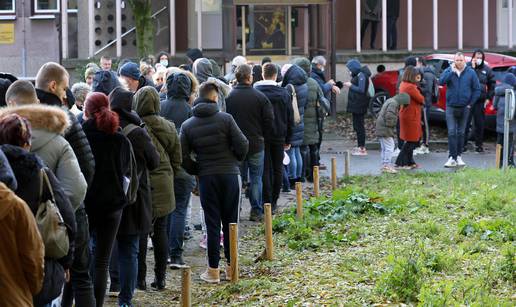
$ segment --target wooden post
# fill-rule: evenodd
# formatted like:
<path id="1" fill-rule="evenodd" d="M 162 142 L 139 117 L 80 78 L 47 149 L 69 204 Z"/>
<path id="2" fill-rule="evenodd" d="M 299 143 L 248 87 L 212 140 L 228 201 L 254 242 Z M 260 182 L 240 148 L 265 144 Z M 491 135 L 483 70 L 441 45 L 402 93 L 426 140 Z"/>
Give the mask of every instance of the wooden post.
<path id="1" fill-rule="evenodd" d="M 495 167 L 498 169 L 500 168 L 501 164 L 502 146 L 501 144 L 497 144 L 496 147 Z"/>
<path id="2" fill-rule="evenodd" d="M 315 197 L 319 197 L 320 196 L 319 187 L 320 189 L 319 180 L 319 168 L 318 166 L 314 166 L 313 169 L 313 182 L 314 186 L 313 190 L 314 190 Z"/>
<path id="3" fill-rule="evenodd" d="M 190 267 L 186 267 L 182 269 L 182 277 L 181 284 L 182 282 L 181 295 L 181 306 L 184 307 L 190 307 L 191 305 L 191 271 Z"/>
<path id="4" fill-rule="evenodd" d="M 345 153 L 345 164 L 344 177 L 349 177 L 350 173 L 350 153 L 351 152 L 347 151 Z"/>
<path id="5" fill-rule="evenodd" d="M 337 164 L 336 159 L 337 158 L 333 157 L 331 159 L 331 180 L 332 190 L 336 190 L 337 188 Z"/>
<path id="6" fill-rule="evenodd" d="M 238 282 L 239 277 L 238 258 L 238 228 L 237 223 L 230 223 L 230 263 L 232 274 L 231 279 L 230 277 L 231 282 L 235 283 Z"/>
<path id="7" fill-rule="evenodd" d="M 298 219 L 302 219 L 303 217 L 303 207 L 302 188 L 302 183 L 300 182 L 296 182 L 296 186 L 295 184 L 296 190 L 297 209 L 297 217 Z"/>
<path id="8" fill-rule="evenodd" d="M 270 203 L 266 203 L 265 205 L 264 203 L 265 219 L 265 226 L 266 248 L 266 259 L 269 260 L 273 260 L 273 247 L 272 226 L 272 210 L 271 205 Z"/>

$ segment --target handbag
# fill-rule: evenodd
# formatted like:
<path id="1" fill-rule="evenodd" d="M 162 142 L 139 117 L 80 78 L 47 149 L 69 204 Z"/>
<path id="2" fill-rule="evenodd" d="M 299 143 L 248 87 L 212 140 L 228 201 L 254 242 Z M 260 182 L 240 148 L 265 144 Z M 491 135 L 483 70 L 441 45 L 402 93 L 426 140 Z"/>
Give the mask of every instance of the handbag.
<path id="1" fill-rule="evenodd" d="M 289 84 L 290 89 L 291 87 L 292 97 L 292 104 L 293 110 L 294 124 L 297 125 L 301 122 L 301 118 L 299 110 L 298 105 L 297 97 L 295 89 L 293 85 Z"/>
<path id="2" fill-rule="evenodd" d="M 43 167 L 40 171 L 40 180 L 39 201 L 40 203 L 35 217 L 39 231 L 43 240 L 45 248 L 45 257 L 55 259 L 59 259 L 67 255 L 69 250 L 69 240 L 66 225 L 56 204 L 53 192 L 45 169 Z M 45 201 L 42 201 L 45 186 L 50 194 L 50 198 Z"/>

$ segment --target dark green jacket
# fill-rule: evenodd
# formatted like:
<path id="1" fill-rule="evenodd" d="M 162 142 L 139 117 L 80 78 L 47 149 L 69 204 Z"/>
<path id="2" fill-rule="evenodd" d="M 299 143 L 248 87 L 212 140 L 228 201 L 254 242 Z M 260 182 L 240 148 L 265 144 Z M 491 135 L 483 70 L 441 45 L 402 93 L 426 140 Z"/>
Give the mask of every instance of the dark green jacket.
<path id="1" fill-rule="evenodd" d="M 395 96 L 386 100 L 381 109 L 376 120 L 376 136 L 385 138 L 390 137 L 396 137 L 396 126 L 398 119 L 399 110 L 401 105 L 408 105 L 410 101 L 410 97 L 406 93 L 402 93 Z"/>
<path id="2" fill-rule="evenodd" d="M 160 112 L 160 104 L 159 95 L 153 87 L 147 86 L 138 91 L 135 95 L 133 101 L 133 108 L 143 120 L 150 137 L 160 156 L 159 167 L 150 172 L 150 178 L 152 191 L 153 218 L 164 217 L 175 209 L 174 180 L 174 174 L 178 173 L 182 162 L 181 149 L 176 129 L 173 123 L 158 115 Z"/>

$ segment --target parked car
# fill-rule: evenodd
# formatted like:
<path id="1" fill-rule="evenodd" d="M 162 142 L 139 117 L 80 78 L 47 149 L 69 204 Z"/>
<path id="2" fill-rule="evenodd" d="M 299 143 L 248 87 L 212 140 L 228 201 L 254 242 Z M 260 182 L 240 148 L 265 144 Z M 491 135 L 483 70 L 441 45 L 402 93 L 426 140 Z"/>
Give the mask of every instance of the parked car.
<path id="1" fill-rule="evenodd" d="M 380 111 L 383 104 L 388 98 L 396 95 L 396 86 L 398 79 L 399 71 L 395 70 L 388 71 L 384 71 L 384 67 L 381 64 L 378 68 L 378 73 L 372 77 L 373 84 L 375 88 L 376 95 L 371 99 L 370 106 L 370 112 L 375 116 Z M 516 57 L 493 53 L 485 53 L 485 63 L 491 67 L 495 77 L 498 84 L 510 67 L 516 65 Z M 453 63 L 454 54 L 431 54 L 424 57 L 428 64 L 434 67 L 437 77 L 447 68 Z M 446 86 L 440 86 L 439 92 L 440 92 L 438 103 L 433 104 L 429 116 L 430 120 L 439 121 L 445 121 L 446 97 Z M 494 130 L 496 126 L 496 111 L 493 107 L 492 101 L 489 102 L 485 109 L 486 119 L 486 129 Z M 466 61 L 469 62 L 472 58 L 466 55 Z"/>

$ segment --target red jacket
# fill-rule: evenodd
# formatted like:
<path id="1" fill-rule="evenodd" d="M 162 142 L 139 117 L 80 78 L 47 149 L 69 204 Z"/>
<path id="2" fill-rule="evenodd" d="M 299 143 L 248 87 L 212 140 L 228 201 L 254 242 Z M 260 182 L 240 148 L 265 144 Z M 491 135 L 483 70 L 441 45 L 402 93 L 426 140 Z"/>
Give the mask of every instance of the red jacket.
<path id="1" fill-rule="evenodd" d="M 412 83 L 408 82 L 402 82 L 399 89 L 399 93 L 407 93 L 410 97 L 410 102 L 408 106 L 402 106 L 399 113 L 400 129 L 400 138 L 405 141 L 414 142 L 418 142 L 422 136 L 421 115 L 421 108 L 424 103 L 424 96 L 420 92 L 416 85 Z"/>

